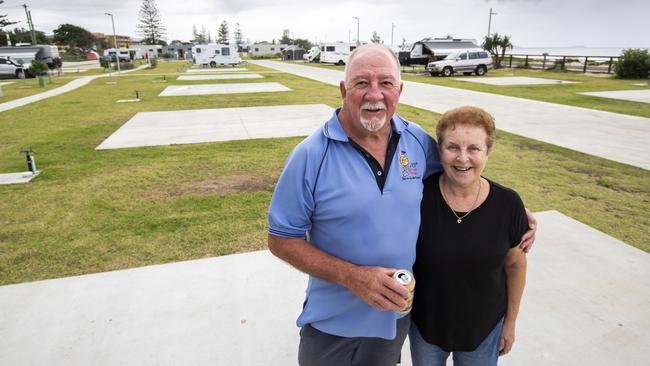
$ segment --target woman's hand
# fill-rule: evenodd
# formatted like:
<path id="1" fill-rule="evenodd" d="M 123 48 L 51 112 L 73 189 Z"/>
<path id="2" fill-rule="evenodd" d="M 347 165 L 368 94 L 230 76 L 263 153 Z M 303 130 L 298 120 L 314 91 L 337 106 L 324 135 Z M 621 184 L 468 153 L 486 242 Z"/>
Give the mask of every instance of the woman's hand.
<path id="1" fill-rule="evenodd" d="M 500 356 L 504 355 L 510 352 L 511 349 L 515 340 L 515 326 L 514 322 L 505 321 L 504 324 L 501 336 L 500 335 L 499 354 Z"/>

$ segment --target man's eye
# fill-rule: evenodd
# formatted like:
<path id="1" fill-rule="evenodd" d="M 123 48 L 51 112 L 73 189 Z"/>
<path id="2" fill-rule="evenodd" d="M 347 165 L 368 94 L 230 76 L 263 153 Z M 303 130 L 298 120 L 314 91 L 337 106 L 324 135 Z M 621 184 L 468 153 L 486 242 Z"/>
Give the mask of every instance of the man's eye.
<path id="1" fill-rule="evenodd" d="M 387 88 L 392 88 L 394 87 L 394 83 L 391 81 L 386 81 L 382 82 L 382 85 Z"/>
<path id="2" fill-rule="evenodd" d="M 363 81 L 358 81 L 360 82 L 356 82 L 354 86 L 357 88 L 365 88 L 368 84 L 367 82 Z"/>

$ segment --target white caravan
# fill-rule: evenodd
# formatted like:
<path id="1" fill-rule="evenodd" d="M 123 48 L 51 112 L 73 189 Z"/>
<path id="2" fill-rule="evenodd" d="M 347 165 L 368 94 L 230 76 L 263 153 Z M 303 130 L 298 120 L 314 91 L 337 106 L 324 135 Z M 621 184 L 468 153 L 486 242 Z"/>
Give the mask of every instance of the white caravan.
<path id="1" fill-rule="evenodd" d="M 103 55 L 106 60 L 110 62 L 116 62 L 118 57 L 119 57 L 120 62 L 129 62 L 136 59 L 141 59 L 142 55 L 139 49 L 122 48 L 116 49 L 114 48 L 104 49 Z"/>
<path id="2" fill-rule="evenodd" d="M 332 63 L 342 65 L 346 64 L 351 53 L 357 46 L 356 43 L 332 42 L 334 43 L 327 43 L 321 44 L 320 51 L 320 62 L 325 63 Z"/>
<path id="3" fill-rule="evenodd" d="M 229 45 L 223 44 L 204 44 L 192 46 L 193 63 L 200 65 L 208 65 L 211 67 L 217 67 L 217 65 L 233 65 L 240 64 L 242 61 L 237 51 L 237 47 L 234 43 Z"/>
<path id="4" fill-rule="evenodd" d="M 320 55 L 321 51 L 319 46 L 315 46 L 310 48 L 308 52 L 303 55 L 303 59 L 309 62 L 319 62 L 320 60 Z"/>

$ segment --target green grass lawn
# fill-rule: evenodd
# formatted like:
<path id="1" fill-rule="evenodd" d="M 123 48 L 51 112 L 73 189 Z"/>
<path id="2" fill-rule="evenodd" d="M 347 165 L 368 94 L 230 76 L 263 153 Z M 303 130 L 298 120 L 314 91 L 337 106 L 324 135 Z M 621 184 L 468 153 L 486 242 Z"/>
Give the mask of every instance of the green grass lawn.
<path id="1" fill-rule="evenodd" d="M 558 85 L 554 84 L 540 85 L 525 85 L 497 86 L 456 80 L 460 77 L 467 77 L 476 78 L 476 75 L 468 76 L 458 74 L 453 77 L 433 77 L 419 68 L 420 73 L 402 73 L 403 80 L 412 81 L 456 88 L 490 93 L 568 105 L 650 118 L 650 104 L 630 101 L 617 100 L 577 94 L 579 92 L 650 89 L 648 86 L 635 86 L 631 84 L 647 83 L 647 79 L 618 79 L 611 75 L 586 74 L 578 72 L 544 71 L 521 69 L 506 69 L 490 70 L 485 77 L 498 77 L 515 76 L 545 78 L 549 79 L 575 81 L 579 83 Z M 333 65 L 298 62 L 296 64 L 343 71 L 344 67 Z M 407 66 L 405 70 L 411 70 Z"/>
<path id="2" fill-rule="evenodd" d="M 188 109 L 317 103 L 337 107 L 340 103 L 338 88 L 288 74 L 269 73 L 254 81 L 279 82 L 294 90 L 290 92 L 176 97 L 156 97 L 167 85 L 188 84 L 170 77 L 162 84 L 160 75 L 174 75 L 182 65 L 162 62 L 156 69 L 135 72 L 113 80 L 117 84 L 108 84 L 109 79 L 101 78 L 80 89 L 23 107 L 0 113 L 0 173 L 25 171 L 24 158 L 19 152 L 21 146 L 32 146 L 36 152 L 37 167 L 44 172 L 29 184 L 0 187 L 0 285 L 258 250 L 266 247 L 266 214 L 274 184 L 290 151 L 302 138 L 281 138 L 98 151 L 94 148 L 137 112 Z M 517 190 L 533 211 L 555 209 L 645 251 L 650 251 L 650 172 L 520 137 L 500 131 L 494 153 L 488 165 L 487 176 Z M 440 115 L 400 104 L 398 112 L 433 132 Z M 116 104 L 115 100 L 132 98 L 134 90 L 141 91 L 142 103 Z M 250 72 L 269 71 L 259 66 L 246 64 Z"/>
<path id="3" fill-rule="evenodd" d="M 42 89 L 39 85 L 39 81 L 35 78 L 19 79 L 0 79 L 0 82 L 13 82 L 9 85 L 3 85 L 1 86 L 4 96 L 0 98 L 0 103 L 2 103 L 40 93 L 57 88 L 64 85 L 78 77 L 70 78 L 53 76 L 50 78 L 45 77 L 46 85 Z"/>

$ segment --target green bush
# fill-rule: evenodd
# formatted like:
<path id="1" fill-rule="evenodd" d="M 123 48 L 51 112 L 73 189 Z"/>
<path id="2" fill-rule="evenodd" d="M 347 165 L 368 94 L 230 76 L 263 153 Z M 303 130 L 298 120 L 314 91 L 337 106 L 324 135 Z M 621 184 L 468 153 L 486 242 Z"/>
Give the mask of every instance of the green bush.
<path id="1" fill-rule="evenodd" d="M 161 54 L 161 57 L 167 59 L 173 59 L 177 56 L 175 54 L 171 53 L 165 53 Z"/>
<path id="2" fill-rule="evenodd" d="M 616 63 L 615 68 L 616 75 L 620 78 L 648 78 L 650 70 L 650 55 L 647 49 L 625 49 Z"/>
<path id="3" fill-rule="evenodd" d="M 28 70 L 29 74 L 34 76 L 43 75 L 47 74 L 48 69 L 48 65 L 46 63 L 35 60 L 32 60 L 31 64 Z"/>
<path id="4" fill-rule="evenodd" d="M 120 61 L 120 66 L 121 70 L 129 70 L 134 68 L 134 64 L 131 62 L 122 61 L 121 63 Z M 117 70 L 117 65 L 113 66 L 114 71 L 115 70 Z"/>
<path id="5" fill-rule="evenodd" d="M 103 58 L 100 58 L 99 61 L 102 68 L 106 69 L 110 68 L 110 62 L 107 60 Z"/>
<path id="6" fill-rule="evenodd" d="M 152 58 L 149 60 L 150 64 L 150 68 L 155 68 L 158 64 L 158 59 L 156 58 Z"/>

